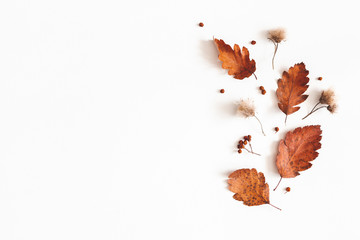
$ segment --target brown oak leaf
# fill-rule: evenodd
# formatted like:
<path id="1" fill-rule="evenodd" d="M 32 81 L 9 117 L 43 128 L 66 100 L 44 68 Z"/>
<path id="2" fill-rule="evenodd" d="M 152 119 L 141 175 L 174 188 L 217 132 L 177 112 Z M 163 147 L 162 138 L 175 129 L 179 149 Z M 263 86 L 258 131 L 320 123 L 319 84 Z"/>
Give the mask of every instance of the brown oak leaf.
<path id="1" fill-rule="evenodd" d="M 313 160 L 320 154 L 316 151 L 322 147 L 320 141 L 322 138 L 321 134 L 322 132 L 320 125 L 313 125 L 311 126 L 299 127 L 292 131 L 290 131 L 286 134 L 285 139 L 280 141 L 278 148 L 278 152 L 276 160 L 276 164 L 279 173 L 281 177 L 279 182 L 274 190 L 277 188 L 282 178 L 293 178 L 299 175 L 299 172 L 310 168 L 313 165 L 309 162 Z"/>
<path id="2" fill-rule="evenodd" d="M 282 112 L 286 113 L 285 124 L 287 119 L 287 116 L 299 110 L 300 108 L 298 105 L 303 102 L 307 99 L 308 95 L 302 95 L 307 90 L 308 86 L 309 79 L 307 76 L 309 72 L 305 67 L 305 63 L 299 63 L 290 68 L 288 72 L 284 71 L 281 78 L 277 81 L 278 88 L 276 92 L 277 97 L 279 102 L 278 106 Z"/>
<path id="3" fill-rule="evenodd" d="M 239 79 L 241 80 L 245 78 L 250 77 L 253 73 L 256 79 L 258 79 L 254 73 L 256 70 L 256 65 L 255 60 L 250 60 L 249 53 L 248 49 L 244 46 L 241 51 L 239 45 L 235 44 L 233 49 L 221 39 L 219 40 L 214 38 L 215 43 L 219 52 L 219 57 L 218 55 L 219 60 L 223 62 L 222 67 L 229 70 L 228 73 L 229 75 L 233 75 L 235 79 Z"/>
<path id="4" fill-rule="evenodd" d="M 243 201 L 244 204 L 248 206 L 255 206 L 264 204 L 268 204 L 280 210 L 282 210 L 270 204 L 269 197 L 269 187 L 267 183 L 265 183 L 265 178 L 263 173 L 261 172 L 258 173 L 256 169 L 240 169 L 235 171 L 229 175 L 228 183 L 229 185 L 229 190 L 235 193 L 233 196 L 233 198 L 239 201 Z"/>

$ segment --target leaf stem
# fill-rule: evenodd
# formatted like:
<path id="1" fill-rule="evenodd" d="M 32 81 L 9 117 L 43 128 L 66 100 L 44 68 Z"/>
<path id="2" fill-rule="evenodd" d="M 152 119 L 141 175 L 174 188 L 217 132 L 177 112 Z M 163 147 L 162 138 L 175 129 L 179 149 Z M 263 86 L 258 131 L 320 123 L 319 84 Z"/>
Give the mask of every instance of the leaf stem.
<path id="1" fill-rule="evenodd" d="M 254 72 L 253 74 L 256 80 L 258 80 L 256 75 L 255 74 Z"/>
<path id="2" fill-rule="evenodd" d="M 275 206 L 270 203 L 268 203 L 269 205 L 281 211 L 282 209 L 279 208 Z"/>
<path id="3" fill-rule="evenodd" d="M 272 190 L 275 191 L 276 190 L 280 183 L 282 179 L 282 177 L 281 177 L 278 183 L 274 189 Z"/>
<path id="4" fill-rule="evenodd" d="M 286 124 L 288 115 L 286 113 L 285 122 L 285 126 Z"/>
<path id="5" fill-rule="evenodd" d="M 257 116 L 255 114 L 254 116 L 257 120 L 259 123 L 260 124 L 263 135 L 266 136 L 263 130 L 263 127 L 261 122 Z"/>

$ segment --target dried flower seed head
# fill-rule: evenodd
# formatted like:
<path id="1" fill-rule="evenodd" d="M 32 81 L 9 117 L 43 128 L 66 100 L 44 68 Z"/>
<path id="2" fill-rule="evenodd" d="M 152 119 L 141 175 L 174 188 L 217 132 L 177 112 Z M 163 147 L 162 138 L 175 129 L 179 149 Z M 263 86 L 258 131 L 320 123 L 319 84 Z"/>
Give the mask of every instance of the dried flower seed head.
<path id="1" fill-rule="evenodd" d="M 276 29 L 268 31 L 268 39 L 269 39 L 275 42 L 275 43 L 279 43 L 284 40 L 285 40 L 286 36 L 286 34 L 285 30 L 280 28 L 281 29 Z"/>
<path id="2" fill-rule="evenodd" d="M 255 116 L 255 108 L 254 104 L 251 100 L 247 99 L 249 100 L 241 100 L 238 106 L 238 111 L 242 116 L 246 118 Z"/>
<path id="3" fill-rule="evenodd" d="M 241 100 L 239 104 L 237 109 L 241 116 L 246 118 L 250 117 L 254 117 L 259 123 L 260 124 L 261 130 L 264 136 L 265 136 L 265 134 L 263 130 L 262 124 L 258 117 L 255 114 L 255 107 L 253 101 L 249 99 L 245 100 Z"/>
<path id="4" fill-rule="evenodd" d="M 335 113 L 337 109 L 337 104 L 335 104 L 327 106 L 327 110 L 331 113 Z"/>
<path id="5" fill-rule="evenodd" d="M 329 89 L 325 91 L 322 91 L 319 101 L 308 114 L 304 117 L 302 118 L 304 119 L 306 118 L 313 113 L 323 108 L 327 108 L 327 110 L 331 113 L 335 113 L 337 109 L 337 106 L 335 98 L 335 94 L 333 90 L 331 89 Z M 324 106 L 316 107 L 320 104 L 326 105 Z"/>
<path id="6" fill-rule="evenodd" d="M 272 60 L 272 67 L 274 70 L 274 61 L 275 57 L 278 47 L 279 43 L 281 43 L 284 39 L 285 41 L 285 30 L 280 28 L 278 29 L 276 29 L 268 31 L 268 39 L 272 41 L 273 42 L 275 47 L 274 54 Z"/>
<path id="7" fill-rule="evenodd" d="M 320 103 L 323 104 L 330 105 L 334 105 L 335 103 L 335 94 L 333 90 L 332 89 L 328 89 L 328 90 L 322 92 L 321 96 L 319 100 Z"/>

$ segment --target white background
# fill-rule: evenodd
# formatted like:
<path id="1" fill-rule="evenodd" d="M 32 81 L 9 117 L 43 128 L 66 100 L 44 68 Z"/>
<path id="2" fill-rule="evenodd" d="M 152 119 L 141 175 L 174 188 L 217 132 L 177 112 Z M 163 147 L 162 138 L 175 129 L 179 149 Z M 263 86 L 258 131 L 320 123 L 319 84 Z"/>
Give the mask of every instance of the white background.
<path id="1" fill-rule="evenodd" d="M 254 1 L 167 1 L 65 0 L 61 1 L 33 0 L 2 0 L 0 4 L 0 239 L 47 239 L 123 239 L 289 239 L 359 239 L 359 135 L 359 74 L 360 36 L 357 24 L 360 20 L 356 1 Z M 274 165 L 278 142 L 289 129 L 310 124 L 320 124 L 323 131 L 322 149 L 312 168 L 293 179 L 284 179 L 276 192 L 271 191 L 280 178 Z M 284 114 L 278 109 L 275 94 L 276 82 L 282 71 L 303 60 L 310 72 L 309 97 L 298 112 L 288 117 L 288 126 L 284 125 Z M 226 183 L 227 174 L 237 169 L 253 167 L 264 173 L 271 189 L 270 202 L 284 210 L 280 211 L 268 205 L 248 207 L 233 199 Z M 258 82 L 253 77 L 240 81 L 229 76 L 217 59 L 217 51 L 212 41 L 213 36 L 224 39 L 228 43 L 248 47 L 252 58 L 256 59 Z M 332 115 L 324 109 L 305 120 L 300 120 L 315 104 L 321 91 L 330 87 L 335 89 L 340 107 L 337 114 Z M 236 101 L 253 97 L 268 136 L 262 136 L 256 119 L 242 119 L 235 114 Z M 265 31 L 282 26 L 287 30 L 287 41 L 280 44 L 274 72 L 270 67 L 274 45 L 266 39 Z M 236 153 L 236 142 L 247 133 L 253 135 L 253 148 L 263 156 Z M 257 88 L 262 84 L 268 93 L 262 96 Z M 291 193 L 283 194 L 286 186 L 292 187 Z M 274 126 L 280 127 L 280 133 L 274 134 Z M 196 26 L 201 20 L 206 25 L 202 28 Z M 252 39 L 258 42 L 253 46 L 249 44 Z M 221 88 L 225 89 L 225 94 L 218 93 Z M 321 75 L 324 81 L 316 80 Z"/>

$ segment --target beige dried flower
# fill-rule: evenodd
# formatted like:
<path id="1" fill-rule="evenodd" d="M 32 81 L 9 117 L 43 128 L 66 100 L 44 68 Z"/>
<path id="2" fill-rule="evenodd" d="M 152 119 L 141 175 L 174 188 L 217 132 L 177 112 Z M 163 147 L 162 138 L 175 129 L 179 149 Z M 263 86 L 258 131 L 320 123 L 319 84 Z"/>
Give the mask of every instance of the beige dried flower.
<path id="1" fill-rule="evenodd" d="M 285 40 L 286 36 L 286 33 L 284 29 L 280 28 L 278 29 L 276 29 L 268 31 L 268 39 L 269 39 L 274 42 L 276 43 L 280 43 L 281 41 Z"/>
<path id="2" fill-rule="evenodd" d="M 332 89 L 328 89 L 328 90 L 322 92 L 321 97 L 320 95 L 319 101 L 321 104 L 332 105 L 336 104 L 335 103 L 335 94 L 333 90 Z"/>
<path id="3" fill-rule="evenodd" d="M 334 113 L 337 111 L 337 104 L 334 103 L 334 104 L 327 106 L 327 110 L 331 113 L 333 114 Z"/>
<path id="4" fill-rule="evenodd" d="M 248 99 L 246 100 L 241 100 L 238 106 L 238 111 L 242 116 L 246 118 L 255 116 L 255 107 L 253 101 L 252 101 Z"/>
<path id="5" fill-rule="evenodd" d="M 254 103 L 252 100 L 248 99 L 246 100 L 241 100 L 239 104 L 237 109 L 238 111 L 241 115 L 242 116 L 246 118 L 253 117 L 255 117 L 259 123 L 261 127 L 262 132 L 264 135 L 265 137 L 265 134 L 263 130 L 262 124 L 258 117 L 256 116 L 255 112 L 255 108 Z"/>
<path id="6" fill-rule="evenodd" d="M 313 108 L 303 119 L 304 119 L 313 113 L 322 108 L 327 108 L 327 110 L 331 113 L 335 113 L 337 109 L 337 106 L 335 98 L 335 94 L 333 90 L 331 89 L 327 89 L 329 90 L 322 91 L 319 101 Z M 323 104 L 327 106 L 321 106 L 317 108 L 316 107 L 320 104 Z"/>
<path id="7" fill-rule="evenodd" d="M 268 39 L 272 41 L 274 43 L 275 49 L 274 54 L 272 60 L 272 67 L 274 70 L 274 59 L 277 52 L 278 47 L 279 43 L 280 43 L 285 40 L 286 34 L 285 30 L 281 28 L 277 29 L 276 29 L 268 31 Z"/>

